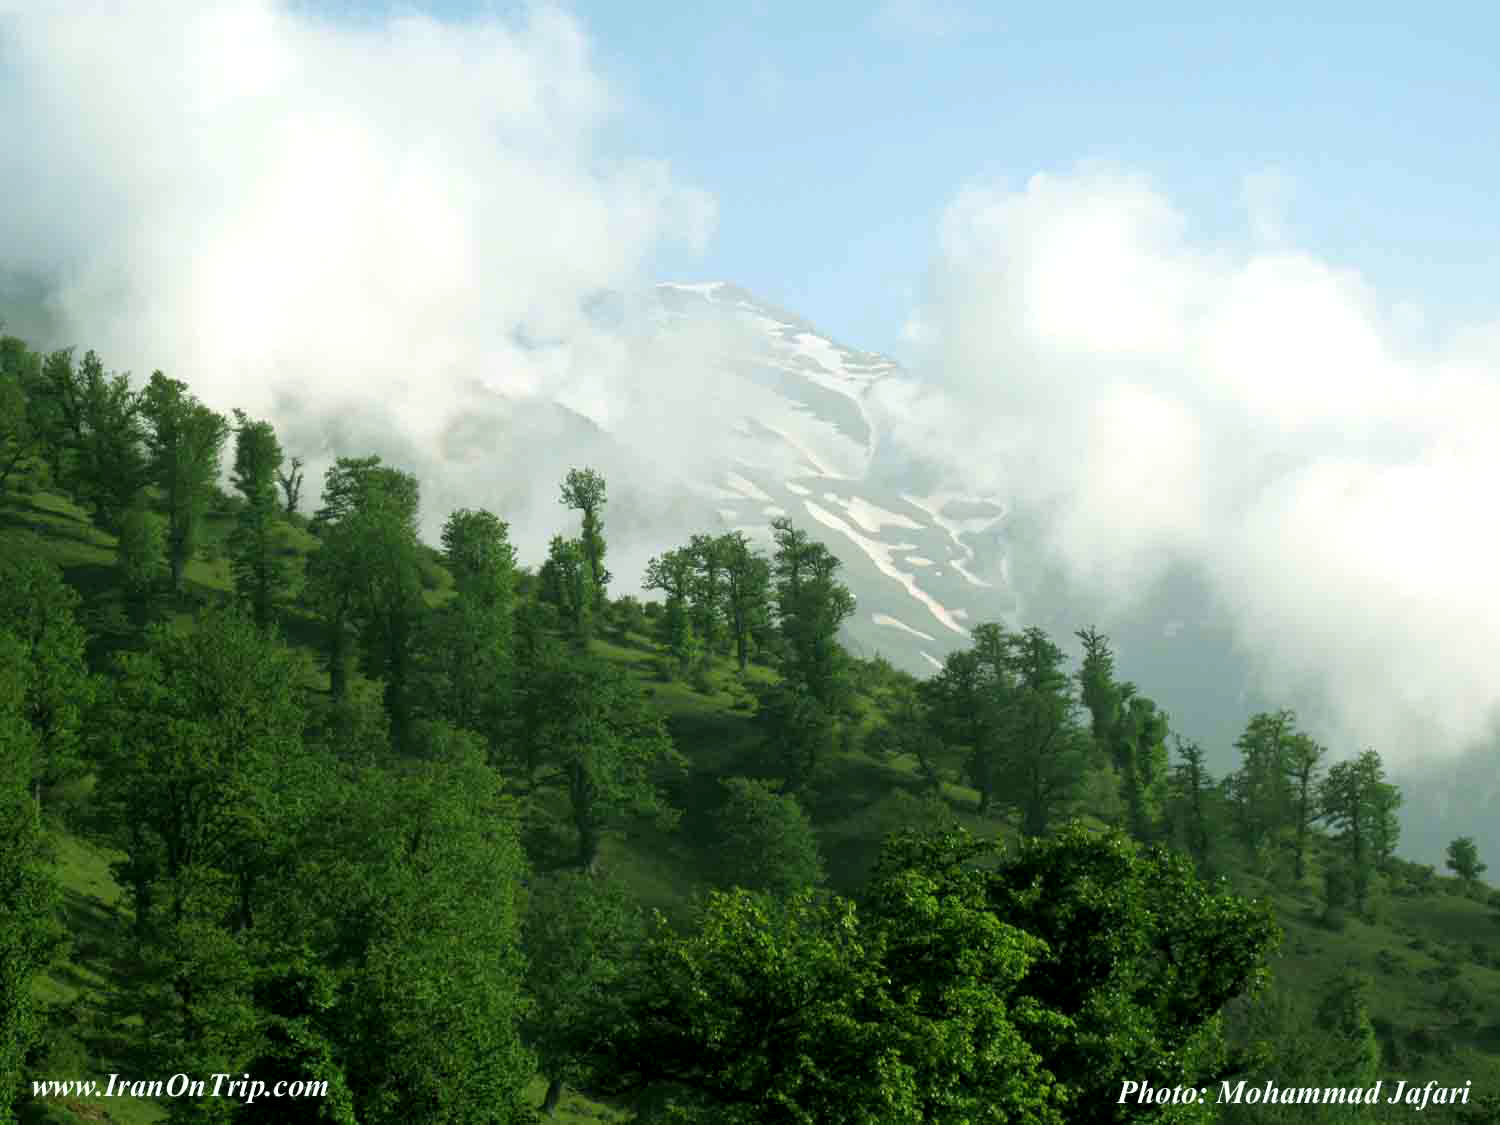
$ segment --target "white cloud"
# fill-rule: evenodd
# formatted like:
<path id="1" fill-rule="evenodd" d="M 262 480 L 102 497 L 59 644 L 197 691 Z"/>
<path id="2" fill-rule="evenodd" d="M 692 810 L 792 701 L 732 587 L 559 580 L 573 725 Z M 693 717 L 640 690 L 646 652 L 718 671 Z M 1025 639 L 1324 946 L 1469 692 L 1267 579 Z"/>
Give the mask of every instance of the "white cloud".
<path id="1" fill-rule="evenodd" d="M 69 339 L 139 376 L 158 366 L 187 381 L 210 405 L 272 418 L 317 473 L 332 454 L 377 449 L 423 476 L 429 522 L 442 519 L 445 504 L 517 504 L 516 490 L 537 485 L 548 525 L 560 523 L 555 480 L 541 482 L 525 448 L 442 454 L 456 429 L 474 429 L 498 409 L 489 392 L 548 393 L 596 418 L 626 416 L 643 403 L 666 410 L 632 375 L 642 361 L 663 369 L 689 362 L 695 342 L 678 333 L 669 352 L 653 350 L 644 331 L 605 332 L 582 309 L 591 294 L 638 287 L 643 261 L 663 241 L 701 247 L 714 227 L 713 199 L 680 183 L 663 163 L 607 155 L 597 138 L 619 105 L 591 62 L 588 39 L 570 14 L 545 4 L 457 23 L 411 13 L 334 23 L 275 0 L 144 0 L 134 3 L 12 3 L 0 17 L 5 56 L 0 78 L 0 266 L 46 278 Z M 651 457 L 690 458 L 691 443 L 655 444 Z M 710 409 L 701 385 L 674 404 L 700 414 Z"/>
<path id="2" fill-rule="evenodd" d="M 1500 695 L 1490 670 L 1500 663 L 1500 587 L 1493 578 L 1500 528 L 1487 514 L 1500 484 L 1500 445 L 1492 437 L 1500 406 L 1500 330 L 1480 326 L 1435 347 L 1417 342 L 1410 306 L 1383 302 L 1357 274 L 1281 244 L 1237 256 L 1194 244 L 1182 217 L 1146 179 L 1091 166 L 1069 176 L 1036 176 L 1019 191 L 978 187 L 959 194 L 946 214 L 929 292 L 912 315 L 923 327 L 920 368 L 923 378 L 881 388 L 882 412 L 901 442 L 926 452 L 953 450 L 953 476 L 1015 497 L 1017 509 L 1042 513 L 1048 550 L 1078 587 L 1125 607 L 1176 565 L 1201 571 L 1228 610 L 1272 693 L 1322 692 L 1330 727 L 1353 745 L 1373 744 L 1397 762 L 1455 750 L 1488 732 Z"/>

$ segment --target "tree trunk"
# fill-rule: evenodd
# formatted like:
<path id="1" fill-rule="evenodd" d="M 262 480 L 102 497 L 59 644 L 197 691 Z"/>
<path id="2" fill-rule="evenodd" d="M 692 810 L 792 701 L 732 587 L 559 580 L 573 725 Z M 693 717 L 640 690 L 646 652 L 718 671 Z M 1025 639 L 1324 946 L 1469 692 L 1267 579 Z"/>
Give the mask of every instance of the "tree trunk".
<path id="1" fill-rule="evenodd" d="M 549 1117 L 553 1115 L 559 1103 L 564 1084 L 561 1079 L 553 1077 L 549 1081 L 541 1108 L 542 1114 Z"/>

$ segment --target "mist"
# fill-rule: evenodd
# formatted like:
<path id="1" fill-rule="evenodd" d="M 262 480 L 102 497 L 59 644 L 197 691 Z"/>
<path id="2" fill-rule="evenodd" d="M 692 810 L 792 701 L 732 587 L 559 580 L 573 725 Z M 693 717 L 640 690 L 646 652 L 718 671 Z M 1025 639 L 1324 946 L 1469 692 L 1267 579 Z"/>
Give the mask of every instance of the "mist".
<path id="1" fill-rule="evenodd" d="M 880 389 L 884 415 L 896 441 L 945 460 L 951 478 L 1007 495 L 1041 538 L 1034 546 L 1080 596 L 1116 618 L 1159 596 L 1170 575 L 1187 573 L 1205 586 L 1267 697 L 1305 701 L 1306 717 L 1341 758 L 1369 744 L 1398 768 L 1443 761 L 1493 736 L 1500 691 L 1491 671 L 1500 661 L 1500 590 L 1493 578 L 1500 528 L 1486 513 L 1500 481 L 1500 446 L 1492 436 L 1500 408 L 1500 323 L 1438 330 L 1413 307 L 1383 299 L 1358 274 L 1287 244 L 1277 215 L 1291 200 L 1283 177 L 1257 177 L 1246 184 L 1246 236 L 1237 247 L 1210 243 L 1145 176 L 1085 165 L 1066 174 L 1034 176 L 1022 186 L 973 186 L 956 195 L 942 221 L 933 265 L 907 327 L 916 375 Z"/>
<path id="2" fill-rule="evenodd" d="M 682 330 L 663 340 L 641 311 L 645 264 L 660 247 L 701 248 L 714 231 L 715 202 L 649 154 L 620 153 L 609 132 L 626 111 L 594 66 L 586 33 L 563 9 L 541 4 L 457 21 L 401 12 L 338 23 L 272 0 L 162 0 L 136 4 L 0 4 L 0 170 L 8 198 L 0 213 L 0 274 L 37 297 L 29 321 L 141 381 L 159 367 L 221 412 L 236 406 L 276 424 L 288 451 L 306 459 L 311 497 L 334 455 L 376 452 L 420 476 L 428 536 L 454 506 L 487 506 L 510 520 L 524 559 L 532 562 L 569 517 L 558 505 L 559 480 L 569 464 L 592 463 L 612 477 L 616 532 L 674 515 L 676 484 L 703 471 L 727 397 L 705 394 L 703 354 L 722 345 Z M 614 294 L 615 316 L 599 316 L 598 295 Z"/>

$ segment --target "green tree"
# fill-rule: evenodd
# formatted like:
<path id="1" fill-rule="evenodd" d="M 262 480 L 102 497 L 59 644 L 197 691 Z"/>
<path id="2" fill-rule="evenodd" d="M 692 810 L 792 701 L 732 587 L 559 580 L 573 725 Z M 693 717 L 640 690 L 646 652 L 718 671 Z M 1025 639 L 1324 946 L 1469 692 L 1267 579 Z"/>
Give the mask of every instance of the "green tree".
<path id="1" fill-rule="evenodd" d="M 277 482 L 282 491 L 284 499 L 284 514 L 288 516 L 295 515 L 299 507 L 301 490 L 304 481 L 303 462 L 301 458 L 292 456 L 286 471 L 278 467 L 276 474 Z"/>
<path id="2" fill-rule="evenodd" d="M 759 701 L 754 722 L 764 735 L 767 753 L 785 783 L 792 792 L 804 791 L 816 782 L 834 746 L 835 719 L 826 706 L 802 684 L 779 681 L 754 688 Z"/>
<path id="3" fill-rule="evenodd" d="M 29 783 L 39 817 L 46 791 L 83 774 L 84 722 L 95 695 L 96 683 L 86 664 L 87 636 L 75 616 L 81 600 L 55 564 L 36 556 L 0 554 L 0 628 L 22 644 L 31 670 L 26 679 L 22 713 L 37 738 Z"/>
<path id="4" fill-rule="evenodd" d="M 578 469 L 574 468 L 568 471 L 561 489 L 561 502 L 566 508 L 582 511 L 582 529 L 579 543 L 589 568 L 596 609 L 601 608 L 611 576 L 604 564 L 606 546 L 603 534 L 602 511 L 606 503 L 606 486 L 603 476 L 591 468 Z"/>
<path id="5" fill-rule="evenodd" d="M 1325 1050 L 1330 1053 L 1329 1077 L 1336 1077 L 1340 1083 L 1356 1087 L 1366 1087 L 1373 1084 L 1379 1073 L 1381 1062 L 1381 1050 L 1370 1015 L 1368 999 L 1372 981 L 1362 974 L 1346 973 L 1336 978 L 1320 1000 L 1315 1021 L 1327 1036 Z"/>
<path id="6" fill-rule="evenodd" d="M 879 722 L 866 741 L 866 752 L 878 757 L 906 754 L 915 759 L 925 790 L 934 795 L 941 794 L 943 784 L 956 772 L 956 755 L 942 737 L 923 689 L 927 681 L 912 681 L 897 684 L 886 697 Z"/>
<path id="7" fill-rule="evenodd" d="M 159 607 L 160 596 L 169 574 L 166 547 L 166 528 L 164 519 L 157 513 L 150 510 L 142 497 L 121 517 L 116 558 L 116 569 L 123 592 L 138 626 L 145 626 L 153 620 Z"/>
<path id="8" fill-rule="evenodd" d="M 258 857 L 265 849 L 264 823 L 277 806 L 281 783 L 299 757 L 305 715 L 296 694 L 296 665 L 292 654 L 278 641 L 266 637 L 235 609 L 212 609 L 185 635 L 160 625 L 149 630 L 145 652 L 120 652 L 107 708 L 107 732 L 97 796 L 127 858 L 121 866 L 122 883 L 133 891 L 138 933 L 150 934 L 161 906 L 174 924 L 188 916 L 192 891 L 215 892 L 200 876 L 205 869 L 219 872 L 234 885 L 238 923 L 245 929 L 253 922 Z"/>
<path id="9" fill-rule="evenodd" d="M 125 375 L 107 376 L 96 353 L 88 352 L 80 365 L 74 365 L 71 349 L 52 353 L 42 364 L 39 379 L 31 396 L 35 410 L 34 431 L 53 467 L 55 479 L 91 509 L 95 522 L 112 531 L 151 476 L 142 446 L 145 435 L 141 423 L 143 397 L 133 392 Z"/>
<path id="10" fill-rule="evenodd" d="M 1032 838 L 982 876 L 986 900 L 995 916 L 1046 943 L 1023 983 L 1023 997 L 1066 1020 L 1030 1039 L 1050 1072 L 1067 1078 L 1069 1121 L 1083 1123 L 1137 1120 L 1206 1120 L 1213 1111 L 1200 1106 L 1144 1107 L 1118 1101 L 1123 1082 L 1130 1079 L 1158 1086 L 1204 1086 L 1218 1082 L 1241 1064 L 1227 1055 L 1219 1015 L 1230 1000 L 1264 980 L 1266 959 L 1280 937 L 1269 907 L 1245 901 L 1199 879 L 1186 858 L 1159 847 L 1144 849 L 1118 832 L 1094 833 L 1075 821 L 1050 838 Z M 900 837 L 885 864 L 961 874 L 993 851 L 993 845 L 959 834 L 925 840 Z"/>
<path id="11" fill-rule="evenodd" d="M 1294 738 L 1297 733 L 1295 713 L 1287 708 L 1274 713 L 1258 713 L 1251 717 L 1244 732 L 1235 743 L 1241 754 L 1241 767 L 1230 780 L 1242 842 L 1250 855 L 1267 848 L 1279 849 L 1284 842 L 1283 835 L 1291 827 L 1293 802 L 1289 781 L 1293 774 L 1291 759 Z"/>
<path id="12" fill-rule="evenodd" d="M 365 807 L 374 818 L 356 817 L 368 835 L 350 845 L 369 847 L 376 857 L 369 876 L 375 924 L 359 926 L 365 937 L 342 1022 L 347 1079 L 354 1096 L 356 1120 L 377 1125 L 421 1121 L 444 1125 L 523 1123 L 530 1117 L 523 1095 L 536 1061 L 521 1045 L 517 1031 L 524 967 L 520 951 L 519 877 L 524 870 L 516 810 L 503 802 L 496 780 L 476 751 L 453 760 L 419 761 L 385 773 Z"/>
<path id="13" fill-rule="evenodd" d="M 1327 749 L 1304 733 L 1296 732 L 1289 741 L 1287 766 L 1291 788 L 1291 811 L 1294 836 L 1294 877 L 1300 883 L 1305 877 L 1305 858 L 1308 838 L 1319 816 L 1317 801 L 1318 787 L 1321 782 L 1321 764 Z"/>
<path id="14" fill-rule="evenodd" d="M 215 490 L 221 454 L 229 432 L 227 420 L 198 401 L 183 382 L 165 377 L 159 370 L 153 374 L 140 399 L 140 411 L 149 426 L 147 441 L 151 478 L 160 491 L 167 523 L 167 541 L 172 590 L 181 594 L 185 569 L 194 551 L 206 508 Z"/>
<path id="15" fill-rule="evenodd" d="M 649 559 L 643 581 L 644 588 L 663 592 L 666 596 L 664 611 L 659 620 L 662 641 L 680 671 L 685 670 L 693 660 L 696 650 L 690 605 L 696 567 L 692 552 L 685 548 L 679 548 Z"/>
<path id="16" fill-rule="evenodd" d="M 754 550 L 743 533 L 735 531 L 720 537 L 724 569 L 725 609 L 729 631 L 734 645 L 738 664 L 742 672 L 747 668 L 752 642 L 768 627 L 770 616 L 770 563 L 765 557 Z"/>
<path id="17" fill-rule="evenodd" d="M 919 696 L 927 708 L 933 730 L 944 746 L 963 756 L 965 776 L 979 792 L 979 815 L 989 815 L 995 799 L 1001 723 L 1004 703 L 1011 693 L 1007 663 L 998 658 L 997 645 L 988 644 L 982 648 L 977 644 L 970 649 L 954 651 L 945 658 L 942 669 L 918 688 Z M 998 631 L 987 636 L 998 641 L 1003 635 Z"/>
<path id="18" fill-rule="evenodd" d="M 296 870 L 274 883 L 274 901 L 257 927 L 262 944 L 278 953 L 260 979 L 267 1039 L 261 1061 L 247 1067 L 254 1075 L 329 1078 L 337 1121 L 367 1125 L 401 1125 L 416 1121 L 450 1125 L 520 1125 L 533 1119 L 524 1094 L 537 1062 L 517 1034 L 524 1009 L 520 892 L 526 866 L 519 842 L 520 810 L 505 795 L 472 736 L 432 723 L 413 738 L 427 753 L 354 768 L 344 776 L 327 772 L 306 788 L 317 803 L 295 848 Z M 279 1120 L 288 1103 L 270 1102 L 261 1121 Z"/>
<path id="19" fill-rule="evenodd" d="M 1174 766 L 1171 784 L 1171 820 L 1175 829 L 1175 835 L 1184 851 L 1192 857 L 1200 871 L 1206 867 L 1209 854 L 1209 825 L 1206 809 L 1208 799 L 1214 788 L 1214 782 L 1206 767 L 1204 751 L 1196 742 L 1176 737 L 1175 746 L 1179 762 Z"/>
<path id="20" fill-rule="evenodd" d="M 1153 700 L 1136 694 L 1134 684 L 1120 685 L 1122 702 L 1111 738 L 1114 764 L 1119 772 L 1129 831 L 1136 839 L 1151 843 L 1157 836 L 1168 784 L 1166 742 L 1169 731 L 1169 716 L 1158 708 Z"/>
<path id="21" fill-rule="evenodd" d="M 1361 911 L 1367 910 L 1371 882 L 1383 847 L 1394 847 L 1394 810 L 1399 802 L 1399 792 L 1385 781 L 1384 766 L 1378 753 L 1370 748 L 1353 760 L 1336 763 L 1328 771 L 1319 788 L 1320 817 L 1334 828 L 1353 885 L 1354 899 Z"/>
<path id="22" fill-rule="evenodd" d="M 41 356 L 32 351 L 17 337 L 0 334 L 0 493 L 4 490 L 11 474 L 44 448 L 43 419 L 45 415 L 44 389 L 41 376 Z"/>
<path id="23" fill-rule="evenodd" d="M 51 871 L 42 833 L 28 789 L 37 769 L 34 763 L 39 750 L 37 733 L 28 717 L 28 700 L 33 697 L 31 646 L 0 625 L 0 1124 L 15 1122 L 11 1107 L 22 1089 L 28 1051 L 37 1043 L 42 1029 L 35 992 L 36 977 L 52 963 L 66 939 L 59 921 L 60 893 Z"/>
<path id="24" fill-rule="evenodd" d="M 990 916 L 972 894 L 965 899 L 917 876 L 908 878 L 887 919 L 866 921 L 852 903 L 802 894 L 784 902 L 743 891 L 711 893 L 691 934 L 678 937 L 660 918 L 640 961 L 601 1016 L 602 1027 L 580 1043 L 593 1062 L 593 1081 L 604 1093 L 655 1090 L 668 1099 L 673 1120 L 731 1125 L 786 1125 L 836 1121 L 853 1125 L 951 1125 L 983 1119 L 1038 1125 L 1061 1123 L 1061 1089 L 1015 1026 L 1041 1023 L 1046 1014 L 1005 1004 L 1041 946 Z"/>
<path id="25" fill-rule="evenodd" d="M 715 817 L 716 863 L 720 885 L 767 892 L 784 897 L 821 884 L 824 879 L 823 865 L 811 822 L 795 796 L 780 794 L 771 783 L 735 776 L 721 781 L 726 797 Z"/>
<path id="26" fill-rule="evenodd" d="M 1161 1085 L 1207 1086 L 1232 1072 L 1219 1017 L 1228 1001 L 1259 980 L 1277 932 L 1269 911 L 1202 884 L 1183 860 L 1159 849 L 1144 853 L 1118 832 L 1099 836 L 1073 824 L 1053 839 L 1028 841 L 1017 856 L 996 863 L 997 846 L 962 832 L 900 833 L 888 841 L 860 905 L 804 894 L 783 902 L 743 891 L 710 895 L 692 932 L 679 937 L 662 922 L 595 1029 L 580 1038 L 603 1092 L 662 1087 L 683 1122 L 1039 1122 L 1208 1121 L 1213 1107 L 1137 1105 L 1118 1097 L 1125 1079 Z"/>
<path id="27" fill-rule="evenodd" d="M 188 634 L 157 625 L 148 631 L 146 650 L 117 654 L 117 672 L 107 710 L 96 797 L 114 844 L 126 855 L 113 870 L 134 901 L 135 937 L 120 984 L 121 1002 L 142 1018 L 148 1056 L 158 1065 L 184 1066 L 202 1073 L 239 1073 L 261 1045 L 261 1026 L 256 1010 L 256 926 L 268 917 L 264 906 L 278 874 L 292 862 L 289 823 L 300 818 L 309 769 L 300 743 L 305 717 L 296 695 L 297 666 L 289 651 L 233 608 L 208 610 Z M 227 1103 L 209 1101 L 175 1107 L 176 1118 L 223 1120 Z"/>
<path id="28" fill-rule="evenodd" d="M 1370 1088 L 1379 1074 L 1380 1051 L 1365 996 L 1367 982 L 1353 975 L 1336 979 L 1319 992 L 1312 992 L 1303 981 L 1276 980 L 1265 990 L 1236 1002 L 1226 1014 L 1226 1031 L 1254 1059 L 1243 1077 L 1247 1091 L 1271 1081 L 1281 1088 Z M 1220 1106 L 1221 1121 L 1249 1125 L 1332 1125 L 1344 1122 L 1379 1122 L 1409 1119 L 1410 1109 L 1377 1105 L 1279 1105 L 1242 1103 Z"/>
<path id="29" fill-rule="evenodd" d="M 577 865 L 588 872 L 597 869 L 603 839 L 632 815 L 652 815 L 667 824 L 676 818 L 657 785 L 660 770 L 683 765 L 658 713 L 648 708 L 638 685 L 626 671 L 596 655 L 585 653 L 566 654 L 544 648 L 526 668 L 517 739 L 540 770 L 532 774 L 536 786 L 560 788 L 566 795 L 578 842 Z"/>
<path id="30" fill-rule="evenodd" d="M 722 651 L 728 638 L 726 615 L 727 583 L 725 538 L 698 534 L 692 536 L 688 548 L 694 559 L 695 571 L 689 590 L 691 613 L 695 632 L 702 640 L 706 654 L 711 655 Z"/>
<path id="31" fill-rule="evenodd" d="M 645 921 L 638 907 L 615 885 L 576 871 L 564 871 L 533 878 L 529 889 L 522 944 L 527 958 L 527 991 L 532 1004 L 522 1025 L 524 1041 L 535 1051 L 548 1086 L 541 1109 L 545 1115 L 553 1114 L 566 1083 L 584 1080 L 587 1071 L 575 1053 L 576 1040 L 614 998 L 645 935 Z"/>
<path id="32" fill-rule="evenodd" d="M 1487 865 L 1480 861 L 1476 843 L 1471 836 L 1460 836 L 1449 843 L 1446 850 L 1445 866 L 1471 887 L 1476 884 L 1479 878 L 1487 869 Z"/>
<path id="33" fill-rule="evenodd" d="M 567 540 L 560 536 L 554 536 L 549 546 L 549 554 L 538 573 L 540 600 L 555 607 L 567 633 L 577 647 L 585 647 L 593 635 L 595 616 L 599 602 L 585 546 L 582 540 Z"/>
<path id="34" fill-rule="evenodd" d="M 512 682 L 515 555 L 506 523 L 486 510 L 459 509 L 450 515 L 442 530 L 444 561 L 455 579 L 456 597 L 436 614 L 428 634 L 426 660 L 427 691 L 434 713 L 458 726 L 482 734 L 490 744 L 492 758 L 500 749 Z"/>
<path id="35" fill-rule="evenodd" d="M 383 681 L 382 698 L 389 718 L 392 739 L 398 748 L 405 746 L 413 716 L 411 691 L 418 617 L 423 606 L 417 526 L 420 487 L 413 475 L 382 464 L 379 457 L 339 458 L 325 475 L 324 506 L 313 519 L 321 547 L 308 563 L 308 585 L 327 627 L 327 658 L 333 695 L 339 699 L 345 694 L 350 635 L 357 636 L 366 673 Z"/>
<path id="36" fill-rule="evenodd" d="M 632 635 L 644 634 L 647 627 L 647 621 L 642 603 L 633 595 L 625 595 L 612 602 L 611 618 L 616 639 L 622 643 L 627 643 Z"/>
<path id="37" fill-rule="evenodd" d="M 838 715 L 848 703 L 847 669 L 849 657 L 837 640 L 838 629 L 855 611 L 854 597 L 836 576 L 842 562 L 822 544 L 811 540 L 784 516 L 771 521 L 776 550 L 772 560 L 779 626 L 785 647 L 780 669 L 784 680 L 802 687 L 828 711 Z"/>
<path id="38" fill-rule="evenodd" d="M 286 569 L 280 557 L 280 509 L 276 495 L 276 476 L 283 462 L 283 454 L 273 428 L 267 421 L 250 421 L 242 411 L 235 410 L 235 455 L 231 480 L 244 499 L 229 544 L 233 576 L 238 594 L 249 606 L 256 624 L 264 630 L 272 624 L 276 600 L 287 584 Z"/>
<path id="39" fill-rule="evenodd" d="M 1088 746 L 1087 734 L 1078 723 L 1070 678 L 1063 669 L 1064 655 L 1040 628 L 1030 627 L 1018 636 L 982 626 L 976 629 L 976 646 L 994 645 L 997 653 L 985 659 L 1005 670 L 996 683 L 1010 685 L 1008 697 L 1002 700 L 998 714 L 1002 750 L 997 754 L 993 776 L 999 803 L 1018 812 L 1023 833 L 1032 836 L 1045 835 L 1056 816 L 1074 799 L 1084 778 Z"/>
<path id="40" fill-rule="evenodd" d="M 12 474 L 40 444 L 32 422 L 32 412 L 26 390 L 18 374 L 13 374 L 4 362 L 0 362 L 0 493 L 3 493 Z"/>
<path id="41" fill-rule="evenodd" d="M 1092 734 L 1100 749 L 1108 749 L 1121 702 L 1119 687 L 1114 678 L 1114 657 L 1109 638 L 1091 626 L 1075 633 L 1082 644 L 1084 653 L 1078 674 L 1082 703 L 1090 714 Z"/>

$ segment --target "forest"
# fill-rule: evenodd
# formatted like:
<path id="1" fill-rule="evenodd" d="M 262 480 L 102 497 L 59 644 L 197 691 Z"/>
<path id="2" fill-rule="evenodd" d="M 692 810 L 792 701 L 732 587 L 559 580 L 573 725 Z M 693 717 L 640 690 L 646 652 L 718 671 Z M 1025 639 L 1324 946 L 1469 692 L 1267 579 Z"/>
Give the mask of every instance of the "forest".
<path id="1" fill-rule="evenodd" d="M 855 607 L 834 552 L 786 517 L 772 521 L 767 551 L 741 533 L 709 529 L 654 557 L 643 575 L 611 575 L 607 480 L 582 466 L 558 483 L 557 533 L 536 567 L 520 565 L 504 512 L 465 508 L 442 515 L 440 543 L 424 542 L 420 480 L 366 450 L 342 450 L 319 483 L 265 420 L 217 412 L 161 371 L 142 384 L 70 349 L 44 354 L 3 335 L 0 367 L 0 1122 L 483 1123 L 626 1121 L 737 1125 L 1407 1121 L 1500 1122 L 1500 900 L 1471 837 L 1454 838 L 1443 872 L 1400 858 L 1400 795 L 1375 748 L 1324 746 L 1290 709 L 1253 715 L 1237 741 L 1238 768 L 1212 777 L 1202 748 L 1172 728 L 1170 703 L 1119 677 L 1110 637 L 1080 621 L 1078 663 L 1045 630 L 986 623 L 928 679 L 850 653 L 838 638 Z M 1221 1104 L 1220 1089 L 1436 1084 L 1466 1092 L 1426 1106 Z M 309 1098 L 216 1093 L 214 1077 L 318 1084 Z M 39 1082 L 109 1081 L 116 1092 L 42 1091 Z M 1124 1093 L 1126 1084 L 1195 1093 L 1163 1102 Z M 152 1090 L 174 1074 L 209 1080 L 206 1089 Z"/>

